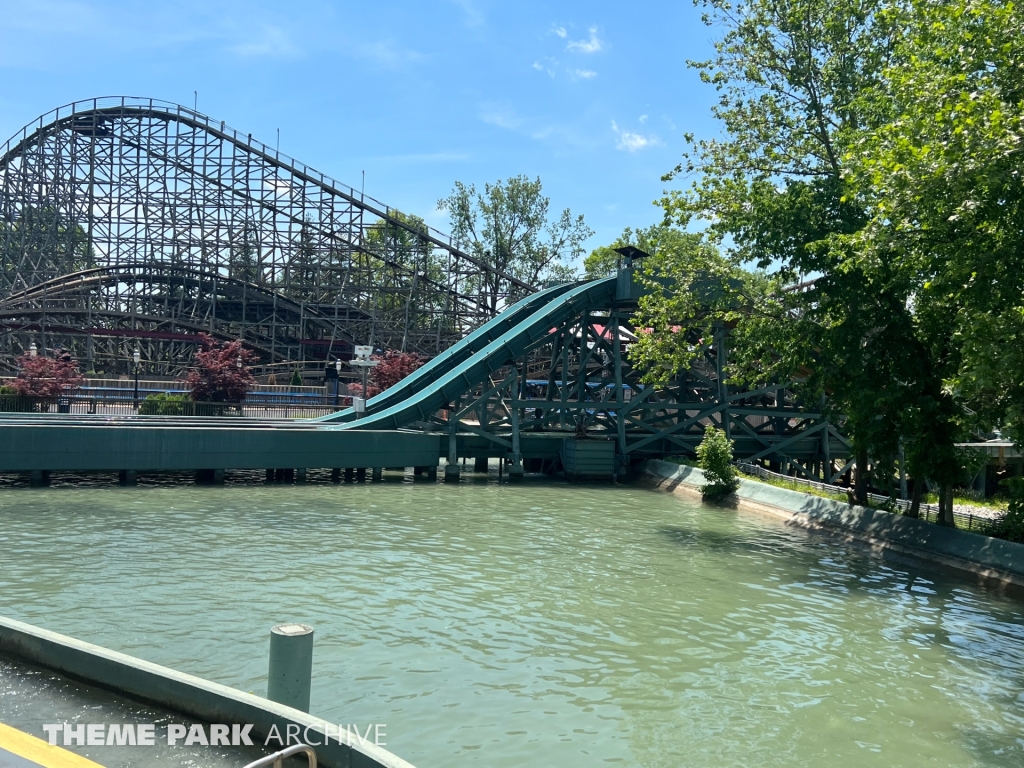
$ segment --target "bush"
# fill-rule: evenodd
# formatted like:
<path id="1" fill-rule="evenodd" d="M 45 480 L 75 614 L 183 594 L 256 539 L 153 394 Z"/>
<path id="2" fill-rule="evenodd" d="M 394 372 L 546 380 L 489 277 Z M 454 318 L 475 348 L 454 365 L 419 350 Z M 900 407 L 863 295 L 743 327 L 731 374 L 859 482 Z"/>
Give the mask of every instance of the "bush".
<path id="1" fill-rule="evenodd" d="M 32 398 L 24 397 L 13 387 L 8 385 L 2 385 L 0 388 L 0 412 L 31 412 L 35 410 L 35 402 Z"/>
<path id="2" fill-rule="evenodd" d="M 739 484 L 737 473 L 733 463 L 733 442 L 726 437 L 725 432 L 709 424 L 706 428 L 702 441 L 697 448 L 698 467 L 704 472 L 706 484 L 701 487 L 702 496 L 713 500 L 723 498 L 736 490 Z"/>
<path id="3" fill-rule="evenodd" d="M 303 379 L 300 372 L 297 367 L 293 372 L 292 376 L 289 382 L 290 386 L 303 386 Z"/>
<path id="4" fill-rule="evenodd" d="M 244 400 L 247 392 L 256 382 L 249 366 L 258 359 L 255 353 L 244 348 L 241 340 L 222 343 L 207 334 L 199 333 L 199 349 L 195 354 L 193 367 L 186 376 L 186 383 L 190 390 L 192 401 L 208 403 L 240 402 Z"/>
<path id="5" fill-rule="evenodd" d="M 378 365 L 371 370 L 370 377 L 373 386 L 381 392 L 390 388 L 422 366 L 425 361 L 419 354 L 399 352 L 395 350 L 389 350 L 382 355 L 376 355 L 372 358 L 378 361 Z"/>
<path id="6" fill-rule="evenodd" d="M 990 535 L 1016 542 L 1024 543 L 1024 477 L 1015 477 L 1005 481 L 1009 491 L 1009 504 L 1007 512 L 992 524 L 986 532 Z"/>
<path id="7" fill-rule="evenodd" d="M 33 356 L 27 353 L 19 357 L 17 362 L 19 371 L 17 378 L 12 381 L 10 386 L 16 394 L 24 398 L 31 398 L 37 400 L 52 399 L 70 393 L 79 387 L 84 380 L 79 371 L 77 364 L 69 354 L 58 348 L 53 351 L 53 358 L 42 355 Z"/>
<path id="8" fill-rule="evenodd" d="M 177 395 L 164 393 L 147 396 L 139 405 L 138 414 L 143 415 L 193 415 L 193 408 L 191 398 L 183 394 Z"/>

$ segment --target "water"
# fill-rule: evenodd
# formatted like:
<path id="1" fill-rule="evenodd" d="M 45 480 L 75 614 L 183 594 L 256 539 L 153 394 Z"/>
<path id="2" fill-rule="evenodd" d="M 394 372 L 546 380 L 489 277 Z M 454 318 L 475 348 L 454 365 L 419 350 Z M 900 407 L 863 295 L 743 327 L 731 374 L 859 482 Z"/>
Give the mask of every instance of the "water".
<path id="1" fill-rule="evenodd" d="M 457 487 L 392 480 L 381 485 L 349 485 L 8 489 L 0 491 L 0 613 L 259 694 L 265 693 L 269 626 L 287 619 L 316 626 L 312 712 L 336 723 L 386 723 L 386 747 L 422 768 L 449 766 L 803 766 L 1020 766 L 1024 760 L 1024 615 L 1021 603 L 924 564 L 887 561 L 830 538 L 788 528 L 770 517 L 706 508 L 659 491 L 626 487 L 582 487 L 537 480 L 514 486 L 465 481 Z"/>

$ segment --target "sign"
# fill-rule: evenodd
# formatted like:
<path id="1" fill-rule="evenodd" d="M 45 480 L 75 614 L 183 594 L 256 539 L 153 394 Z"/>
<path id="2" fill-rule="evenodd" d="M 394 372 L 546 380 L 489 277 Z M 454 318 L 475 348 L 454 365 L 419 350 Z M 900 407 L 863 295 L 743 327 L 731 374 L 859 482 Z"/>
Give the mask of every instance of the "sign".
<path id="1" fill-rule="evenodd" d="M 354 355 L 356 359 L 368 359 L 372 353 L 372 346 L 366 345 L 367 346 L 356 345 L 354 348 Z"/>

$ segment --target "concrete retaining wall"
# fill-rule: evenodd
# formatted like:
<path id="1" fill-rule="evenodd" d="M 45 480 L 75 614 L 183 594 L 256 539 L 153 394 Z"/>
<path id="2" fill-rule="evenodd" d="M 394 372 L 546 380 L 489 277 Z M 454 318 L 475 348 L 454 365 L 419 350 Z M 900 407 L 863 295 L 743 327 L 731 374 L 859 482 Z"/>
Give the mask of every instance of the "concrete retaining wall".
<path id="1" fill-rule="evenodd" d="M 0 655 L 16 658 L 102 688 L 178 712 L 205 723 L 252 723 L 260 744 L 275 724 L 283 736 L 288 724 L 298 725 L 302 730 L 308 726 L 311 740 L 323 742 L 329 724 L 332 742 L 325 746 L 315 746 L 319 764 L 331 768 L 414 768 L 411 764 L 372 743 L 337 744 L 338 726 L 283 705 L 193 676 L 7 618 L 0 617 Z M 268 754 L 282 748 L 275 739 L 267 748 Z"/>
<path id="2" fill-rule="evenodd" d="M 934 561 L 993 580 L 1024 586 L 1024 545 L 965 531 L 943 527 L 905 516 L 849 504 L 742 478 L 738 491 L 721 503 L 759 511 L 783 518 L 791 524 L 813 529 L 825 529 L 868 543 L 874 548 L 895 550 Z M 706 482 L 700 469 L 652 459 L 644 465 L 645 472 L 666 490 L 678 490 L 699 496 L 699 487 Z"/>

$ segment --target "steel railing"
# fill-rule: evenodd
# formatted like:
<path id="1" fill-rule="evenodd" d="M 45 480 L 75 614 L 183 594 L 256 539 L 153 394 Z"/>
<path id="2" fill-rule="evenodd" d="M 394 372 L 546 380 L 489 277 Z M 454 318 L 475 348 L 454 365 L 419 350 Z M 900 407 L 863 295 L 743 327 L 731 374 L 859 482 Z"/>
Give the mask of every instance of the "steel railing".
<path id="1" fill-rule="evenodd" d="M 47 413 L 56 414 L 129 416 L 133 415 L 262 418 L 306 418 L 327 415 L 349 406 L 351 397 L 341 396 L 337 408 L 332 404 L 310 403 L 268 399 L 235 403 L 211 403 L 170 400 L 148 400 L 141 398 L 137 401 L 132 397 L 94 396 L 80 393 L 55 397 L 24 397 L 16 395 L 0 395 L 0 413 Z"/>

